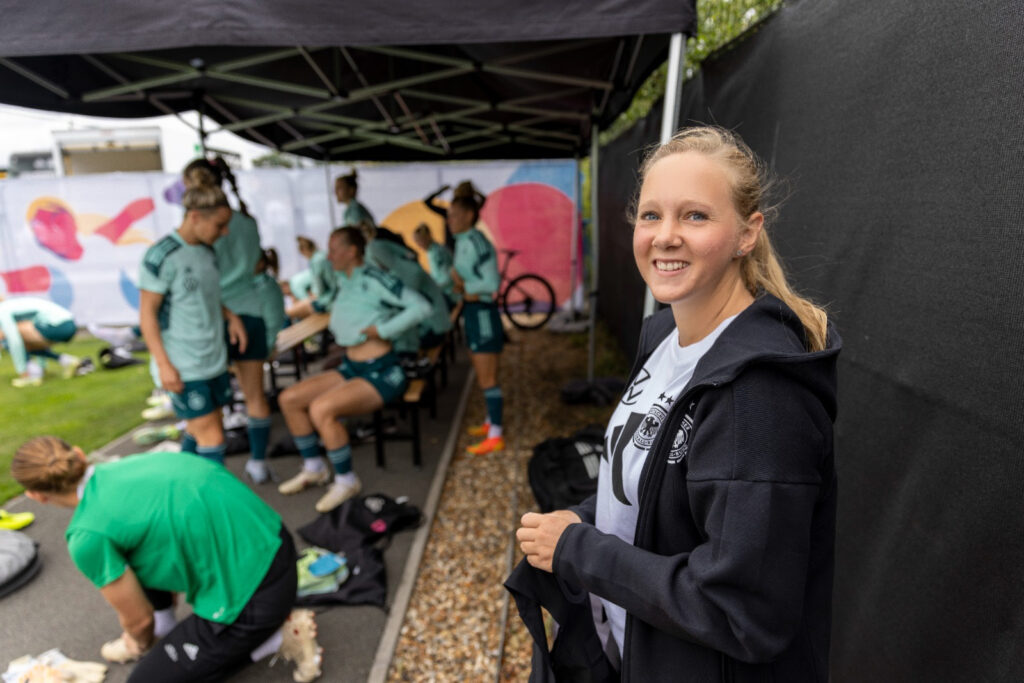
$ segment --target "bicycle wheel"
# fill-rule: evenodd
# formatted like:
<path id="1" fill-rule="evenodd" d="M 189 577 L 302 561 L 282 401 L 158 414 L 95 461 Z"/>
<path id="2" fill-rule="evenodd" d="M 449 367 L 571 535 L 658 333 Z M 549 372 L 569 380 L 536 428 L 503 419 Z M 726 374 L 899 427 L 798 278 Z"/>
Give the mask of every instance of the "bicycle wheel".
<path id="1" fill-rule="evenodd" d="M 535 274 L 522 274 L 509 282 L 502 295 L 502 309 L 515 327 L 526 330 L 537 329 L 545 325 L 552 316 L 556 308 L 554 290 L 546 280 Z"/>

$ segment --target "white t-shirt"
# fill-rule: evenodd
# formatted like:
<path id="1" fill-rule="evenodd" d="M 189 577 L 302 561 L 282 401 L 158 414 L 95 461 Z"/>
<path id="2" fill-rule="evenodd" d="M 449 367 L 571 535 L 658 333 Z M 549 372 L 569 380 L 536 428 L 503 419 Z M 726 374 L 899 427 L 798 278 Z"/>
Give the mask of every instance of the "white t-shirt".
<path id="1" fill-rule="evenodd" d="M 639 510 L 638 499 L 639 480 L 649 451 L 667 414 L 692 377 L 697 363 L 736 316 L 731 316 L 703 339 L 686 347 L 679 346 L 677 328 L 656 348 L 625 392 L 608 425 L 605 436 L 605 451 L 601 461 L 596 506 L 596 527 L 603 532 L 616 535 L 630 544 L 634 543 Z M 622 655 L 626 614 L 624 609 L 602 598 L 598 598 L 608 618 L 608 623 L 601 623 L 599 608 L 592 595 L 597 630 L 606 642 L 608 626 Z M 686 439 L 677 439 L 669 460 L 677 462 L 685 456 Z"/>

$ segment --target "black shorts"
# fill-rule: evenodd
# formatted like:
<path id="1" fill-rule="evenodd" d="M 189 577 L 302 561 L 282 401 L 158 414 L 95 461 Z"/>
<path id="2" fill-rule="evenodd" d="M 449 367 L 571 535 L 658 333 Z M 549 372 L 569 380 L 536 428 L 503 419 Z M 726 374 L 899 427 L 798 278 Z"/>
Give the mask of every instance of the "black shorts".
<path id="1" fill-rule="evenodd" d="M 247 360 L 267 360 L 270 354 L 267 347 L 266 328 L 265 322 L 261 317 L 246 315 L 239 315 L 246 330 L 247 342 L 245 353 L 240 352 L 237 344 L 231 344 L 226 321 L 225 325 L 225 340 L 228 345 L 228 353 L 230 361 Z"/>
<path id="2" fill-rule="evenodd" d="M 262 581 L 242 611 L 232 624 L 222 624 L 204 619 L 193 614 L 182 621 L 153 647 L 138 663 L 128 679 L 128 683 L 173 683 L 219 681 L 251 662 L 250 653 L 279 629 L 292 610 L 297 590 L 296 553 L 290 532 L 282 525 L 280 535 L 282 543 Z M 168 606 L 167 593 L 147 590 L 147 595 L 156 608 Z"/>

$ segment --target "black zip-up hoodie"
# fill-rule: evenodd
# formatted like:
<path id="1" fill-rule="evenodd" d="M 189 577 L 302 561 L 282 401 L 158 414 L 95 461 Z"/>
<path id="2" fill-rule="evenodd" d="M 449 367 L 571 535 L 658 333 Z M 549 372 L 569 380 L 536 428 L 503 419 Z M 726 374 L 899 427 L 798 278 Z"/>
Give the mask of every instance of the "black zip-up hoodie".
<path id="1" fill-rule="evenodd" d="M 640 479 L 639 513 L 634 546 L 596 529 L 594 497 L 574 509 L 585 523 L 567 526 L 555 550 L 553 567 L 561 598 L 583 609 L 582 593 L 593 593 L 624 607 L 627 612 L 621 681 L 664 681 L 827 681 L 831 618 L 836 496 L 832 427 L 836 414 L 836 361 L 842 340 L 830 327 L 825 351 L 806 352 L 803 327 L 794 313 L 776 297 L 764 293 L 728 326 L 701 360 L 680 399 L 675 401 L 648 453 Z M 654 349 L 675 328 L 670 308 L 646 319 L 628 387 Z M 539 594 L 530 587 L 544 580 L 524 560 L 507 582 L 525 618 L 524 605 L 551 602 L 551 590 Z M 688 441 L 685 457 L 668 462 L 675 438 L 678 453 L 679 437 Z M 561 652 L 594 649 L 562 642 Z M 567 603 L 552 609 L 565 614 Z"/>

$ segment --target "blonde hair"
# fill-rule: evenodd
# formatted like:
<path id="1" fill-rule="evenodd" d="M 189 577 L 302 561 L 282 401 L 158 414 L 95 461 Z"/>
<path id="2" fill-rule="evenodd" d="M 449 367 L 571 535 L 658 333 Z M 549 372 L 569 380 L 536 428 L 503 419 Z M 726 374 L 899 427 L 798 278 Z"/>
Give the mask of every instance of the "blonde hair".
<path id="1" fill-rule="evenodd" d="M 767 228 L 777 214 L 777 206 L 767 205 L 767 196 L 774 183 L 766 167 L 746 144 L 734 133 L 716 126 L 702 126 L 683 129 L 675 134 L 671 140 L 653 149 L 646 157 L 641 167 L 640 184 L 656 162 L 670 155 L 693 151 L 720 161 L 730 172 L 732 179 L 732 199 L 738 215 L 745 221 L 757 211 L 765 216 L 764 224 L 752 250 L 742 257 L 740 268 L 743 282 L 752 295 L 757 295 L 761 289 L 779 298 L 798 316 L 805 330 L 808 350 L 816 352 L 825 348 L 827 332 L 827 314 L 825 310 L 795 292 L 789 284 L 783 267 L 770 241 Z M 636 223 L 635 199 L 629 220 Z"/>
<path id="2" fill-rule="evenodd" d="M 78 456 L 67 442 L 55 436 L 40 436 L 25 442 L 17 451 L 11 463 L 11 472 L 14 479 L 27 490 L 48 493 L 65 493 L 74 489 L 84 476 L 87 466 L 83 459 Z"/>
<path id="3" fill-rule="evenodd" d="M 198 185 L 186 190 L 183 196 L 182 204 L 186 211 L 196 210 L 208 213 L 218 208 L 230 208 L 226 195 L 218 186 L 212 185 Z"/>

